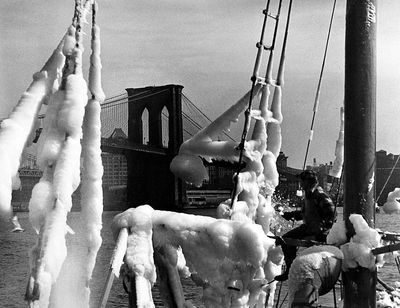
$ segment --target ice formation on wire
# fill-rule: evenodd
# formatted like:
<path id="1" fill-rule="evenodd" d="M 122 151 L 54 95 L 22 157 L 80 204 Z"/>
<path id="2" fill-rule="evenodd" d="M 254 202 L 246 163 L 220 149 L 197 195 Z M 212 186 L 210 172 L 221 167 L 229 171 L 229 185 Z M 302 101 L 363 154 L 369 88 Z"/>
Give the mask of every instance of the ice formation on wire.
<path id="1" fill-rule="evenodd" d="M 256 121 L 250 139 L 245 141 L 243 155 L 244 167 L 237 176 L 237 185 L 233 201 L 222 202 L 217 209 L 218 217 L 225 218 L 240 222 L 255 223 L 261 225 L 261 231 L 268 235 L 274 211 L 271 202 L 271 197 L 278 183 L 279 177 L 277 170 L 276 161 L 280 151 L 282 139 L 280 125 L 283 119 L 281 111 L 281 86 L 274 86 L 275 90 L 270 109 L 268 105 L 270 95 L 269 84 L 263 85 L 256 82 L 253 92 L 252 101 L 259 101 L 259 108 L 250 111 L 250 117 Z M 237 162 L 239 158 L 238 143 L 214 140 L 222 130 L 228 129 L 231 122 L 236 122 L 239 116 L 244 113 L 250 98 L 248 92 L 244 97 L 209 125 L 183 144 L 180 149 L 179 154 L 171 163 L 171 171 L 177 176 L 189 183 L 199 186 L 208 176 L 202 162 L 201 158 L 209 161 L 213 159 Z M 282 261 L 281 258 L 279 262 L 273 263 L 268 260 L 267 278 L 271 280 L 276 275 L 280 273 L 280 265 Z M 272 283 L 269 287 L 268 307 L 273 305 L 273 294 L 276 283 Z M 263 305 L 267 297 L 263 289 L 258 297 Z M 280 248 L 275 251 L 281 257 Z M 245 128 L 246 132 L 249 126 Z"/>
<path id="2" fill-rule="evenodd" d="M 206 170 L 199 156 L 209 161 L 213 158 L 218 159 L 224 159 L 232 162 L 237 160 L 239 153 L 237 149 L 238 143 L 231 141 L 213 141 L 221 132 L 229 129 L 231 122 L 237 122 L 239 117 L 245 110 L 249 100 L 250 94 L 249 92 L 208 126 L 202 129 L 190 139 L 184 142 L 181 146 L 178 155 L 171 161 L 171 170 L 174 174 L 187 182 L 200 187 L 202 183 L 208 176 Z M 253 97 L 259 94 L 261 87 L 258 85 L 253 93 Z"/>
<path id="3" fill-rule="evenodd" d="M 9 217 L 12 211 L 11 205 L 12 183 L 12 179 L 17 176 L 21 156 L 25 145 L 34 127 L 38 112 L 42 104 L 51 93 L 55 79 L 57 78 L 57 73 L 61 68 L 64 62 L 64 58 L 61 53 L 63 43 L 61 42 L 41 70 L 33 75 L 33 80 L 29 87 L 22 95 L 16 106 L 7 119 L 3 120 L 0 127 L 0 162 L 3 179 L 0 184 L 0 216 Z"/>
<path id="4" fill-rule="evenodd" d="M 71 229 L 67 226 L 67 215 L 72 206 L 72 194 L 80 184 L 80 171 L 82 127 L 85 113 L 85 107 L 88 101 L 87 92 L 87 85 L 82 73 L 82 55 L 83 51 L 81 22 L 88 11 L 91 1 L 86 1 L 84 7 L 78 2 L 72 26 L 68 30 L 62 46 L 62 54 L 65 59 L 61 81 L 56 83 L 59 87 L 50 98 L 43 131 L 39 139 L 38 154 L 38 162 L 43 171 L 43 176 L 33 190 L 29 206 L 31 224 L 39 234 L 38 241 L 31 251 L 31 274 L 28 285 L 26 298 L 33 307 L 48 307 L 52 287 L 57 280 L 62 266 L 67 255 L 65 237 L 66 232 Z M 94 48 L 92 62 L 95 67 L 91 72 L 92 77 L 91 90 L 99 94 L 90 101 L 91 105 L 87 109 L 83 146 L 86 171 L 90 168 L 91 174 L 83 172 L 85 191 L 82 197 L 87 205 L 83 209 L 87 231 L 88 254 L 84 272 L 85 287 L 90 279 L 98 249 L 101 244 L 100 231 L 101 227 L 102 197 L 101 181 L 102 169 L 100 154 L 100 133 L 99 102 L 94 99 L 103 97 L 100 92 L 101 87 L 100 80 L 99 44 L 98 29 L 94 29 L 97 42 L 91 44 Z M 89 307 L 88 289 L 83 289 L 88 296 L 81 297 L 82 305 Z"/>
<path id="5" fill-rule="evenodd" d="M 86 306 L 89 306 L 90 292 L 89 283 L 91 279 L 96 260 L 97 253 L 102 243 L 101 233 L 102 225 L 103 201 L 102 181 L 103 171 L 101 152 L 101 125 L 100 116 L 101 108 L 100 104 L 104 101 L 105 95 L 102 89 L 101 80 L 100 38 L 100 28 L 93 22 L 92 29 L 92 38 L 91 45 L 92 51 L 90 59 L 89 80 L 88 84 L 90 92 L 92 96 L 86 107 L 83 125 L 82 154 L 83 161 L 82 170 L 81 199 L 81 209 L 84 226 L 84 233 L 87 249 L 87 253 L 83 262 L 84 266 L 82 281 L 82 287 L 85 291 L 84 297 Z M 95 2 L 93 12 L 93 21 L 95 20 L 95 13 L 97 9 L 97 5 Z"/>

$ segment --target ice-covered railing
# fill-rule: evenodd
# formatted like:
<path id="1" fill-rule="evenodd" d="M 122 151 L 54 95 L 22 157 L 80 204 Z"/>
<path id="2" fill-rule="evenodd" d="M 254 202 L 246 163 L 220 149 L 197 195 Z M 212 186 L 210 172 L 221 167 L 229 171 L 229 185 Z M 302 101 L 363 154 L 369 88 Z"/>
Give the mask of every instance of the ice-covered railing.
<path id="1" fill-rule="evenodd" d="M 154 307 L 150 290 L 156 279 L 155 265 L 163 273 L 160 282 L 161 294 L 167 306 L 172 300 L 180 307 L 192 307 L 191 303 L 185 300 L 181 291 L 180 274 L 184 276 L 190 274 L 197 285 L 203 287 L 203 302 L 206 307 L 214 308 L 223 307 L 264 307 L 265 296 L 262 292 L 280 267 L 281 259 L 281 250 L 274 247 L 274 240 L 270 239 L 263 231 L 261 226 L 247 221 L 237 221 L 201 216 L 153 210 L 149 205 L 145 205 L 130 209 L 116 216 L 113 222 L 115 238 L 121 228 L 128 228 L 129 232 L 127 249 L 125 261 L 136 283 L 137 308 Z"/>
<path id="2" fill-rule="evenodd" d="M 32 226 L 38 233 L 38 240 L 30 254 L 31 272 L 26 292 L 26 299 L 32 307 L 47 307 L 52 289 L 57 280 L 67 254 L 65 235 L 67 231 L 74 232 L 67 226 L 67 216 L 72 206 L 72 194 L 80 184 L 80 177 L 82 168 L 82 212 L 87 248 L 87 253 L 79 266 L 81 274 L 74 278 L 77 289 L 83 293 L 75 295 L 79 299 L 81 307 L 89 307 L 89 284 L 97 253 L 101 243 L 102 186 L 101 181 L 103 170 L 101 161 L 100 138 L 100 104 L 104 99 L 104 94 L 101 88 L 100 36 L 99 29 L 95 24 L 96 5 L 91 0 L 83 2 L 76 1 L 74 18 L 59 52 L 64 61 L 62 75 L 54 81 L 54 93 L 50 94 L 43 131 L 38 142 L 38 163 L 43 172 L 43 176 L 33 190 L 29 206 L 29 216 Z M 86 15 L 92 6 L 92 45 L 91 66 L 89 72 L 89 87 L 91 98 L 88 103 L 88 87 L 82 73 L 83 35 L 82 27 Z M 83 163 L 81 167 L 81 153 Z"/>

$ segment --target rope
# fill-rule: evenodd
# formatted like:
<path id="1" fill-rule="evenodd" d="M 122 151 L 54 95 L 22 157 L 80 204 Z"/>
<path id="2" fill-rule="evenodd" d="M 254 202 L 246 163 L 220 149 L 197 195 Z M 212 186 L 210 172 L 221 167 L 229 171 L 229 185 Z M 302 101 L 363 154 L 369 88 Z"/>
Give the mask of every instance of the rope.
<path id="1" fill-rule="evenodd" d="M 278 292 L 278 298 L 277 296 L 276 306 L 274 307 L 278 308 L 279 303 L 280 299 L 281 292 L 283 283 L 281 280 Z"/>
<path id="2" fill-rule="evenodd" d="M 280 306 L 279 307 L 279 308 L 283 308 L 282 307 L 285 301 L 288 296 L 289 292 L 286 292 L 285 296 L 284 297 Z"/>
<path id="3" fill-rule="evenodd" d="M 331 15 L 329 27 L 326 41 L 323 59 L 319 78 L 318 83 L 315 99 L 314 103 L 312 120 L 311 122 L 310 135 L 307 144 L 306 150 L 303 167 L 303 170 L 305 170 L 308 154 L 310 145 L 313 135 L 313 131 L 316 114 L 318 110 L 318 109 L 322 79 L 324 71 L 329 43 L 332 27 L 333 21 L 336 5 L 336 0 L 334 0 Z"/>
<path id="4" fill-rule="evenodd" d="M 392 168 L 390 173 L 386 180 L 386 181 L 383 186 L 376 200 L 376 202 L 377 204 L 379 200 L 391 177 L 399 161 L 400 157 L 400 156 L 399 154 L 393 167 L 394 168 Z"/>
<path id="5" fill-rule="evenodd" d="M 395 256 L 395 262 L 399 273 L 400 275 L 400 256 Z"/>
<path id="6" fill-rule="evenodd" d="M 270 48 L 270 52 L 267 66 L 266 77 L 265 75 L 266 81 L 269 85 L 270 84 L 272 80 L 272 68 L 274 52 L 275 45 L 277 34 L 279 22 L 279 18 L 282 5 L 282 0 L 280 0 L 279 3 L 277 13 L 275 19 L 276 20 L 275 25 L 272 42 Z"/>
<path id="7" fill-rule="evenodd" d="M 283 76 L 285 60 L 286 53 L 285 52 L 286 50 L 287 40 L 289 32 L 289 27 L 291 15 L 292 5 L 293 0 L 290 0 L 288 7 L 288 10 L 286 23 L 284 36 L 283 40 L 281 53 L 279 66 L 278 69 L 276 85 L 282 85 L 282 87 L 284 82 L 283 80 Z"/>

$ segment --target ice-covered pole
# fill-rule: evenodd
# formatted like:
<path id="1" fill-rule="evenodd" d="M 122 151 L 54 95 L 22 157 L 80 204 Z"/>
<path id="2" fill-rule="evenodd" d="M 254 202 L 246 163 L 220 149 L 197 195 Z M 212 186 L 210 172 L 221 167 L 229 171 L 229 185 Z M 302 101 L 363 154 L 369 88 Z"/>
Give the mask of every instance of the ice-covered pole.
<path id="1" fill-rule="evenodd" d="M 344 159 L 345 163 L 344 178 L 345 187 L 344 194 L 344 217 L 349 238 L 353 236 L 355 232 L 353 226 L 349 220 L 350 214 L 361 214 L 370 227 L 374 227 L 375 209 L 374 199 L 375 189 L 374 178 L 375 178 L 376 104 L 376 0 L 365 1 L 347 0 L 345 51 L 345 128 Z M 372 270 L 359 266 L 343 273 L 344 292 L 344 307 L 376 307 L 376 270 Z"/>
<path id="2" fill-rule="evenodd" d="M 115 276 L 119 277 L 121 265 L 123 264 L 123 259 L 125 255 L 127 249 L 128 229 L 123 227 L 119 232 L 119 233 L 110 263 L 110 267 L 108 273 L 100 302 L 100 308 L 104 308 L 106 307 L 110 291 L 111 291 L 112 284 Z"/>

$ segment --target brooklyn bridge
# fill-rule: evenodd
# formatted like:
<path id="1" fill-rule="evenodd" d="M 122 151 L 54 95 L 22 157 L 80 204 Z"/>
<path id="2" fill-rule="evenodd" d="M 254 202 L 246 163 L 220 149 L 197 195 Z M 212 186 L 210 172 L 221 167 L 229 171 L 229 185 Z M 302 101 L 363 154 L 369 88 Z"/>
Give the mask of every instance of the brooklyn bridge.
<path id="1" fill-rule="evenodd" d="M 202 206 L 210 204 L 216 205 L 222 200 L 229 198 L 234 170 L 230 165 L 216 164 L 208 166 L 210 180 L 203 184 L 202 190 L 187 185 L 174 176 L 169 169 L 170 162 L 177 153 L 182 142 L 188 139 L 211 122 L 210 118 L 206 115 L 183 93 L 183 85 L 168 85 L 126 89 L 125 93 L 108 98 L 102 105 L 101 119 L 102 127 L 102 157 L 104 169 L 103 184 L 105 210 L 122 210 L 126 208 L 143 204 L 148 204 L 157 209 L 179 210 L 188 205 Z M 36 164 L 35 147 L 31 146 L 23 156 L 21 160 L 20 176 L 23 188 L 13 192 L 13 205 L 15 210 L 26 210 L 33 186 L 38 182 L 41 173 Z M 400 178 L 400 168 L 393 168 L 399 157 L 379 150 L 376 154 L 377 164 L 377 190 L 383 192 L 379 202 L 380 206 L 385 202 L 387 193 L 393 190 Z M 298 183 L 295 176 L 300 170 L 287 166 L 287 158 L 282 152 L 277 161 L 278 171 L 280 175 L 280 184 L 276 191 L 282 196 L 289 197 L 296 194 Z M 317 168 L 320 183 L 327 191 L 331 190 L 331 180 L 328 175 L 330 164 L 320 164 L 311 168 Z M 80 194 L 79 189 L 73 195 L 74 205 L 79 205 Z M 36 140 L 40 133 L 44 116 L 39 116 L 39 127 L 36 131 Z M 225 131 L 218 140 L 235 140 Z"/>
<path id="2" fill-rule="evenodd" d="M 169 165 L 172 159 L 178 152 L 181 144 L 212 121 L 182 92 L 184 86 L 171 84 L 162 86 L 152 86 L 141 88 L 128 88 L 125 93 L 108 98 L 102 105 L 101 119 L 102 127 L 102 140 L 101 145 L 104 170 L 103 183 L 105 207 L 111 209 L 119 209 L 145 204 L 149 204 L 158 209 L 174 209 L 178 210 L 188 202 L 187 190 L 194 188 L 185 184 L 170 172 Z M 42 173 L 37 169 L 34 151 L 30 154 L 24 156 L 20 173 L 23 189 L 13 193 L 13 199 L 17 205 L 30 200 L 27 195 Z M 226 199 L 229 195 L 233 171 L 224 169 L 223 175 L 220 171 L 212 181 L 218 183 L 204 183 L 206 187 L 215 184 L 220 188 L 218 192 L 214 189 L 214 193 Z M 226 132 L 217 137 L 221 140 L 234 139 Z M 80 198 L 78 189 L 72 198 L 76 201 Z M 45 117 L 39 116 L 40 128 Z M 37 132 L 37 138 L 41 133 L 41 127 Z"/>

